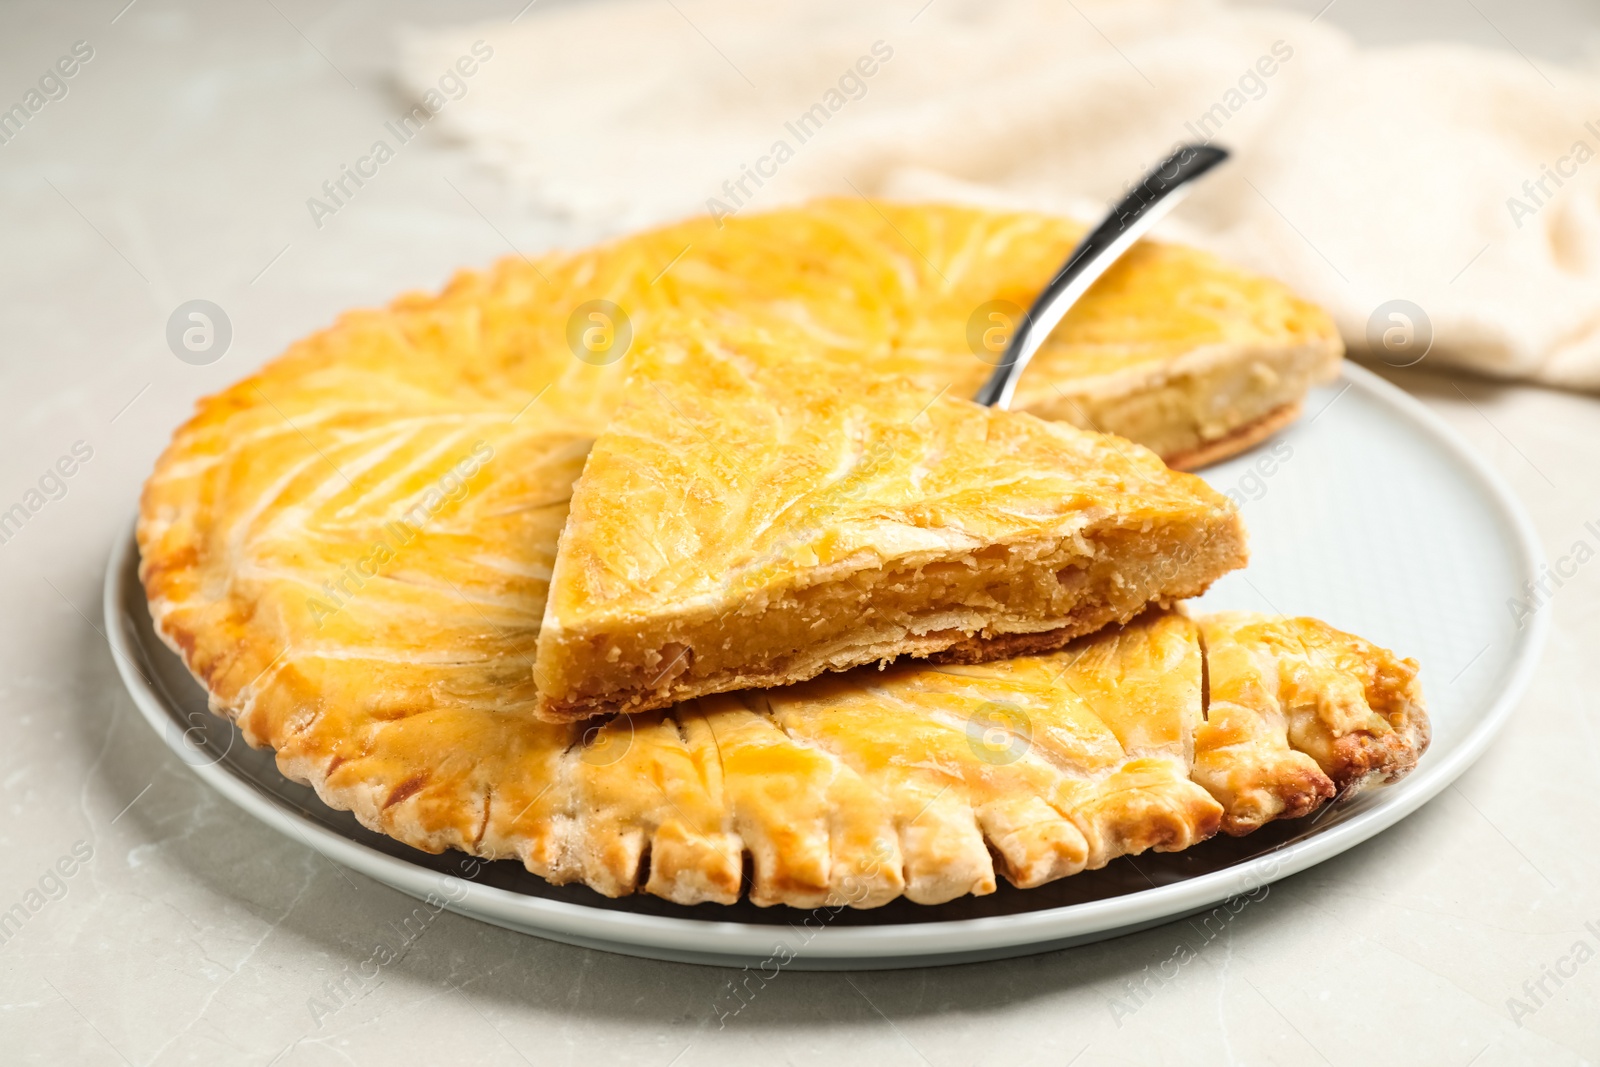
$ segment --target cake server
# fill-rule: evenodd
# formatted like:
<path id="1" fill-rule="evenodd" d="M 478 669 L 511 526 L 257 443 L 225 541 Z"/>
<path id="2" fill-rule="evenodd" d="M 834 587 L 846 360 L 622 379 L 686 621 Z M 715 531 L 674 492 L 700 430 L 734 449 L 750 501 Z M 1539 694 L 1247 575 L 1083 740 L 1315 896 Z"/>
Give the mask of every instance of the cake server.
<path id="1" fill-rule="evenodd" d="M 1152 170 L 1110 212 L 1104 220 L 1081 240 L 1017 325 L 997 366 L 973 399 L 987 406 L 1009 408 L 1019 379 L 1035 352 L 1076 301 L 1135 243 L 1191 191 L 1193 182 L 1230 157 L 1225 149 L 1211 145 L 1191 144 L 1181 146 Z"/>

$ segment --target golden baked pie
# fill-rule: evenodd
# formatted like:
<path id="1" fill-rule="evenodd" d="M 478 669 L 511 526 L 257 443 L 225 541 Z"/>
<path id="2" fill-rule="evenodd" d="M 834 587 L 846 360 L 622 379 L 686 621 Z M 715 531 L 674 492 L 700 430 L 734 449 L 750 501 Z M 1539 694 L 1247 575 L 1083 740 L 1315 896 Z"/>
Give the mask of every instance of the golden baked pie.
<path id="1" fill-rule="evenodd" d="M 1426 741 L 1426 723 L 1407 662 L 1306 621 L 1197 622 L 1208 632 L 1213 723 L 1197 717 L 1206 678 L 1197 624 L 1156 612 L 1051 653 L 977 665 L 921 664 L 837 673 L 789 688 L 712 696 L 665 710 L 583 724 L 539 721 L 534 655 L 573 483 L 620 398 L 628 361 L 573 357 L 567 323 L 581 302 L 673 284 L 681 266 L 711 295 L 742 270 L 664 256 L 646 240 L 460 275 L 444 292 L 348 314 L 251 377 L 203 401 L 158 462 L 138 509 L 142 576 L 155 626 L 250 743 L 275 749 L 279 769 L 372 828 L 418 848 L 517 861 L 550 881 L 579 881 L 611 896 L 643 890 L 683 904 L 737 899 L 743 854 L 750 853 L 750 900 L 807 906 L 830 896 L 866 907 L 901 895 L 928 902 L 991 889 L 997 874 L 1027 886 L 1149 848 L 1181 848 L 1228 824 L 1241 830 L 1324 801 L 1306 759 L 1336 787 L 1402 773 Z M 824 348 L 845 354 L 864 337 L 914 372 L 921 355 L 894 357 L 923 254 L 886 254 L 882 218 L 862 205 L 796 213 L 819 229 L 790 247 L 792 300 L 772 296 L 761 312 L 833 338 Z M 1050 221 L 951 210 L 967 249 L 1014 244 Z M 826 257 L 799 253 L 825 233 L 876 252 L 841 258 L 853 275 L 829 275 Z M 935 245 L 918 229 L 926 255 L 950 278 L 966 277 L 954 263 L 1001 258 Z M 848 307 L 891 305 L 895 314 L 861 313 L 877 332 L 838 333 Z M 1000 238 L 993 219 L 1013 218 L 1023 237 Z M 638 301 L 634 332 L 648 337 L 648 303 Z"/>
<path id="2" fill-rule="evenodd" d="M 590 453 L 559 546 L 538 645 L 539 714 L 553 721 L 660 708 L 709 693 L 793 683 L 830 671 L 906 655 L 978 661 L 1021 651 L 1042 651 L 1139 613 L 1148 604 L 1199 595 L 1220 575 L 1245 564 L 1245 531 L 1232 505 L 1195 476 L 1170 470 L 1150 451 L 1122 440 L 1019 413 L 989 409 L 913 380 L 871 377 L 788 327 L 774 331 L 702 325 L 659 336 L 635 361 L 619 410 Z"/>
<path id="3" fill-rule="evenodd" d="M 203 401 L 163 455 L 143 492 L 138 527 L 142 578 L 158 630 L 251 744 L 275 749 L 279 769 L 371 828 L 421 849 L 514 860 L 553 882 L 581 882 L 612 896 L 642 889 L 682 903 L 736 899 L 743 853 L 752 855 L 751 899 L 806 906 L 833 893 L 863 907 L 903 894 L 926 902 L 989 889 L 998 873 L 1026 885 L 1147 848 L 1178 848 L 1205 837 L 1231 810 L 1239 828 L 1307 806 L 1247 805 L 1253 789 L 1288 794 L 1285 752 L 1306 754 L 1326 776 L 1401 772 L 1427 735 L 1406 667 L 1362 642 L 1330 637 L 1325 671 L 1305 669 L 1299 688 L 1250 689 L 1246 679 L 1287 655 L 1291 676 L 1313 647 L 1275 637 L 1269 620 L 1212 634 L 1212 715 L 1227 698 L 1245 710 L 1237 743 L 1196 724 L 1201 654 L 1191 626 L 1168 615 L 1149 616 L 1047 655 L 974 666 L 920 664 L 831 675 L 789 690 L 719 695 L 673 709 L 583 725 L 540 722 L 533 664 L 547 588 L 574 481 L 620 387 L 620 365 L 574 360 L 564 339 L 565 307 L 596 292 L 577 280 L 580 257 L 501 266 L 488 275 L 464 274 L 438 296 L 406 296 L 387 309 L 352 312 L 245 381 Z M 1185 779 L 1191 760 L 1209 769 Z"/>

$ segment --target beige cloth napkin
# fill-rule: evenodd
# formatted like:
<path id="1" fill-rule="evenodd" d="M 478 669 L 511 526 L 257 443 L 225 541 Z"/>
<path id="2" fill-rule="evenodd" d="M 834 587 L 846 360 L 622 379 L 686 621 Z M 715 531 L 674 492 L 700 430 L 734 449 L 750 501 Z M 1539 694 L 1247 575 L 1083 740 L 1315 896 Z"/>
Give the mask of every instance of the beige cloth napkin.
<path id="1" fill-rule="evenodd" d="M 465 142 L 539 206 L 615 232 L 694 213 L 755 211 L 823 194 L 945 199 L 1044 208 L 1091 219 L 1178 141 L 1211 138 L 1238 155 L 1159 230 L 1281 278 L 1331 310 L 1352 349 L 1396 365 L 1421 361 L 1581 388 L 1600 388 L 1600 79 L 1512 53 L 1439 45 L 1359 50 L 1341 32 L 1298 13 L 1195 0 L 602 0 L 528 11 L 515 23 L 408 34 L 401 43 L 400 81 L 419 100 L 480 39 L 494 52 L 438 111 L 436 125 Z"/>

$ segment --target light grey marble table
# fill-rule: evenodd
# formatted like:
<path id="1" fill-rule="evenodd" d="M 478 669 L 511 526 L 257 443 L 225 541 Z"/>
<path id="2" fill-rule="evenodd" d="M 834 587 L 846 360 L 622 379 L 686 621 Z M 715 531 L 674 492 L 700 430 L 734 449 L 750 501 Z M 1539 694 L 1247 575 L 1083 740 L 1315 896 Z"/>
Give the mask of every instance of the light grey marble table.
<path id="1" fill-rule="evenodd" d="M 30 917 L 0 941 L 0 1062 L 53 1064 L 622 1063 L 968 1064 L 1257 1063 L 1556 1064 L 1600 1060 L 1600 962 L 1571 955 L 1576 941 L 1600 948 L 1600 859 L 1594 795 L 1600 776 L 1600 567 L 1584 568 L 1553 598 L 1554 638 L 1534 686 L 1489 755 L 1439 798 L 1382 837 L 1275 887 L 1130 1014 L 1127 987 L 1194 934 L 1182 923 L 1086 948 L 993 965 L 856 975 L 786 973 L 725 1027 L 714 1014 L 728 973 L 567 948 L 444 914 L 344 1007 L 327 994 L 414 905 L 272 832 L 210 792 L 145 727 L 120 685 L 100 630 L 99 592 L 105 555 L 128 521 L 142 477 L 195 398 L 221 387 L 344 308 L 439 284 L 455 266 L 582 237 L 529 214 L 447 145 L 420 136 L 321 231 L 311 226 L 303 203 L 396 109 L 385 75 L 395 23 L 512 16 L 524 0 L 443 5 L 288 0 L 35 2 L 0 7 L 0 102 L 7 105 L 81 40 L 94 52 L 0 156 L 0 511 L 39 488 L 46 501 L 0 550 L 0 913 L 22 902 Z M 1405 371 L 1391 376 L 1451 422 L 1518 488 L 1551 554 L 1562 555 L 1600 519 L 1600 402 L 1590 397 Z M 1576 60 L 1600 21 L 1592 6 L 1453 0 L 1395 6 L 1339 0 L 1325 14 L 1372 41 L 1440 34 Z M 201 367 L 176 360 L 164 339 L 169 313 L 196 296 L 224 306 L 234 334 L 224 357 Z M 1507 1003 L 1543 986 L 1536 1011 L 1513 1018 Z"/>

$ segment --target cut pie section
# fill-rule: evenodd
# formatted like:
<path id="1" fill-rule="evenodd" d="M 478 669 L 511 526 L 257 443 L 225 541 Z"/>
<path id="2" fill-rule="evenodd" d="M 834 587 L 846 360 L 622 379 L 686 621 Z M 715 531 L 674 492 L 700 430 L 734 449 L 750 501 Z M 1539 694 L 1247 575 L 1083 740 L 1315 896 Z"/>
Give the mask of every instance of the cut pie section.
<path id="1" fill-rule="evenodd" d="M 715 331 L 686 329 L 637 356 L 619 410 L 590 453 L 558 549 L 538 647 L 539 716 L 554 721 L 653 709 L 712 693 L 789 684 L 823 673 L 907 655 L 970 662 L 1059 647 L 1074 637 L 1132 618 L 1150 604 L 1193 596 L 1245 560 L 1245 533 L 1233 506 L 1195 477 L 1171 471 L 1151 452 L 1126 441 L 972 403 L 919 383 L 864 375 L 852 362 L 823 355 L 792 332 L 723 325 Z"/>

